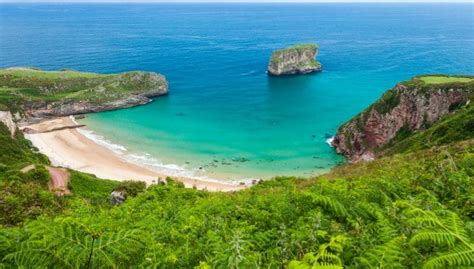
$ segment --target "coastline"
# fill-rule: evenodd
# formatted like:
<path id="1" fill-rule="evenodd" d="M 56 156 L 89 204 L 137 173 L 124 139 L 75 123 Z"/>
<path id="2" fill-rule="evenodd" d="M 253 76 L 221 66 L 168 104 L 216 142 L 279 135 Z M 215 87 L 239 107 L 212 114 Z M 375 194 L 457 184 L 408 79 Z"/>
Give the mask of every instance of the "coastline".
<path id="1" fill-rule="evenodd" d="M 200 179 L 188 177 L 180 177 L 159 172 L 138 164 L 130 162 L 111 149 L 97 143 L 83 134 L 81 130 L 88 130 L 82 125 L 78 125 L 75 121 L 73 117 L 60 117 L 39 123 L 22 126 L 26 139 L 27 137 L 39 151 L 50 159 L 53 165 L 68 168 L 82 172 L 96 175 L 99 178 L 116 180 L 120 181 L 127 180 L 137 180 L 146 182 L 148 185 L 156 183 L 159 177 L 162 181 L 168 176 L 183 183 L 188 188 L 196 188 L 201 190 L 216 191 L 237 191 L 248 187 L 248 185 L 243 185 L 231 183 L 215 181 L 208 181 Z"/>

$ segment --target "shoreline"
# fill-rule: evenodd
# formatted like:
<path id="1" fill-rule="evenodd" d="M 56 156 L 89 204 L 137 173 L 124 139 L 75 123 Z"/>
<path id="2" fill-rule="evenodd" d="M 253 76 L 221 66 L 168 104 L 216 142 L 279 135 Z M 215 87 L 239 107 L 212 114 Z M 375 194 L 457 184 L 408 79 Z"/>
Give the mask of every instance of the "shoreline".
<path id="1" fill-rule="evenodd" d="M 34 146 L 38 148 L 40 152 L 48 157 L 54 166 L 58 166 L 68 168 L 86 173 L 93 174 L 99 178 L 116 180 L 118 181 L 131 180 L 144 181 L 148 185 L 156 183 L 159 177 L 163 181 L 167 176 L 181 182 L 188 188 L 196 188 L 201 190 L 216 191 L 237 191 L 249 187 L 249 184 L 242 185 L 215 180 L 211 181 L 189 177 L 184 177 L 167 174 L 153 170 L 145 166 L 134 163 L 127 160 L 111 149 L 97 143 L 83 134 L 81 130 L 88 130 L 83 126 L 79 126 L 73 117 L 60 117 L 39 123 L 22 126 L 21 130 L 27 130 L 24 134 L 26 138 L 32 142 Z M 76 129 L 70 127 L 77 125 Z"/>

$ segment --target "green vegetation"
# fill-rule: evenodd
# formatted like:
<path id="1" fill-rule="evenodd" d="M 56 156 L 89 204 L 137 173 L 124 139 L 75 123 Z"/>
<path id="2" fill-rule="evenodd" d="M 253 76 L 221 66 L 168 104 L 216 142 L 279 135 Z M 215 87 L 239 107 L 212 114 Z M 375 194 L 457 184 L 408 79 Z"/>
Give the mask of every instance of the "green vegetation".
<path id="1" fill-rule="evenodd" d="M 383 95 L 373 106 L 379 113 L 384 114 L 388 113 L 389 112 L 400 103 L 400 97 L 397 92 L 393 90 L 390 90 L 383 94 Z"/>
<path id="2" fill-rule="evenodd" d="M 89 103 L 95 105 L 99 105 L 119 100 L 126 98 L 132 94 L 137 94 L 146 93 L 150 91 L 162 91 L 166 89 L 166 81 L 163 77 L 153 73 L 137 72 L 130 72 L 119 74 L 101 74 L 72 71 L 45 71 L 33 69 L 19 68 L 12 69 L 0 69 L 0 109 L 15 112 L 20 112 L 29 107 L 54 103 L 63 104 L 80 101 Z"/>
<path id="3" fill-rule="evenodd" d="M 315 44 L 299 44 L 293 46 L 282 49 L 281 49 L 274 51 L 270 60 L 270 65 L 276 65 L 284 60 L 284 56 L 293 53 L 300 54 L 307 50 L 312 51 L 316 51 L 319 45 Z M 312 67 L 317 67 L 321 65 L 319 62 L 312 58 L 311 62 L 307 63 L 303 63 L 303 66 L 307 64 Z"/>
<path id="4" fill-rule="evenodd" d="M 316 50 L 318 47 L 318 45 L 314 43 L 310 43 L 306 44 L 299 44 L 295 45 L 285 48 L 274 51 L 274 53 L 279 54 L 283 53 L 287 53 L 293 50 L 299 52 L 306 50 Z"/>
<path id="5" fill-rule="evenodd" d="M 470 89 L 473 94 L 470 99 L 474 99 L 474 76 L 455 76 L 439 74 L 434 74 L 432 75 L 425 75 L 417 76 L 412 79 L 408 81 L 401 82 L 400 84 L 408 87 L 412 89 L 418 88 L 420 93 L 425 93 L 434 87 L 437 89 L 447 91 L 457 88 L 466 88 Z"/>
<path id="6" fill-rule="evenodd" d="M 59 79 L 82 78 L 93 78 L 106 77 L 111 75 L 93 73 L 87 72 L 81 72 L 72 70 L 56 71 L 44 71 L 39 69 L 23 68 L 14 68 L 12 69 L 0 69 L 0 76 L 10 76 L 18 78 L 43 79 Z"/>
<path id="7" fill-rule="evenodd" d="M 109 201 L 109 196 L 112 190 L 116 188 L 120 185 L 120 182 L 111 180 L 99 179 L 93 175 L 91 175 L 75 171 L 71 171 L 71 176 L 69 184 L 69 188 L 74 195 L 80 197 L 89 203 L 95 205 L 106 205 Z"/>
<path id="8" fill-rule="evenodd" d="M 408 267 L 443 268 L 450 266 L 472 266 L 474 253 L 472 211 L 472 201 L 474 169 L 474 139 L 384 158 L 367 163 L 349 164 L 335 169 L 329 174 L 313 179 L 277 178 L 236 193 L 212 193 L 189 189 L 169 179 L 167 184 L 153 185 L 143 192 L 143 184 L 100 180 L 82 173 L 72 172 L 70 188 L 74 195 L 56 198 L 47 192 L 44 171 L 29 172 L 20 179 L 5 171 L 29 162 L 44 163 L 42 156 L 26 151 L 17 157 L 20 164 L 16 165 L 12 158 L 3 166 L 0 205 L 5 204 L 4 193 L 9 197 L 13 186 L 16 198 L 37 201 L 28 207 L 19 203 L 10 204 L 10 208 L 1 207 L 4 227 L 0 229 L 0 258 L 2 267 L 85 268 L 136 267 L 173 268 L 317 268 L 332 264 L 332 268 L 404 268 Z M 121 206 L 110 206 L 108 202 L 110 192 L 115 189 L 124 189 L 131 194 Z M 20 135 L 12 140 L 4 127 L 4 141 L 27 149 L 30 145 Z"/>
<path id="9" fill-rule="evenodd" d="M 16 132 L 15 138 L 12 139 L 9 131 L 6 126 L 0 123 L 0 221 L 0 225 L 4 225 L 9 226 L 18 224 L 27 219 L 34 218 L 41 215 L 51 215 L 61 209 L 62 205 L 61 201 L 49 192 L 47 185 L 49 179 L 49 175 L 44 166 L 49 163 L 46 157 L 40 154 L 34 153 L 35 149 L 31 145 L 30 141 L 26 140 L 20 132 Z M 22 168 L 32 164 L 36 167 L 27 172 L 21 172 Z"/>
<path id="10" fill-rule="evenodd" d="M 28 165 L 33 164 L 48 164 L 49 162 L 46 156 L 36 153 L 37 149 L 33 147 L 30 141 L 24 138 L 21 132 L 17 131 L 13 140 L 11 136 L 10 132 L 4 124 L 0 123 L 0 171 L 2 171 L 2 167 L 12 167 L 18 170 Z"/>
<path id="11" fill-rule="evenodd" d="M 451 76 L 453 77 L 445 76 L 439 76 L 435 75 L 431 76 L 421 76 L 417 78 L 427 84 L 437 84 L 456 83 L 456 82 L 461 83 L 474 82 L 474 78 L 468 77 L 459 77 Z"/>

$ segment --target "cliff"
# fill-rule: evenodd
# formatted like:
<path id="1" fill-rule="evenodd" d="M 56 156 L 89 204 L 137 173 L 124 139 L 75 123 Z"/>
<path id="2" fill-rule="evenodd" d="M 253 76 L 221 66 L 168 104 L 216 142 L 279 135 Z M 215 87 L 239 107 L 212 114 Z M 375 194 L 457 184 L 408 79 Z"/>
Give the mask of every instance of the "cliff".
<path id="1" fill-rule="evenodd" d="M 150 102 L 152 97 L 168 94 L 168 84 L 164 76 L 156 73 L 135 71 L 117 74 L 102 74 L 71 71 L 45 71 L 27 68 L 9 68 L 0 70 L 0 109 L 21 113 L 23 117 L 30 118 L 56 116 L 63 116 L 124 108 L 144 104 Z"/>
<path id="2" fill-rule="evenodd" d="M 0 123 L 3 123 L 9 131 L 12 137 L 14 137 L 16 130 L 17 127 L 13 120 L 13 117 L 10 111 L 0 111 Z"/>
<path id="3" fill-rule="evenodd" d="M 273 52 L 270 60 L 268 66 L 268 74 L 279 76 L 280 75 L 303 74 L 314 72 L 321 71 L 322 67 L 321 65 L 315 58 L 318 52 L 318 46 L 315 44 L 301 44 L 279 50 Z"/>
<path id="4" fill-rule="evenodd" d="M 364 111 L 350 120 L 339 128 L 332 142 L 337 152 L 346 156 L 353 162 L 361 160 L 370 160 L 386 152 L 394 145 L 420 131 L 428 129 L 445 116 L 452 114 L 463 108 L 465 126 L 459 126 L 460 122 L 451 124 L 453 128 L 461 127 L 466 129 L 459 132 L 468 135 L 470 126 L 474 123 L 472 116 L 472 109 L 468 108 L 473 98 L 474 86 L 474 77 L 456 77 L 440 75 L 434 76 L 418 76 L 409 81 L 400 83 L 386 93 L 376 102 Z M 440 136 L 449 131 L 449 128 L 443 127 L 434 134 Z M 431 141 L 424 141 L 426 145 Z M 429 139 L 438 139 L 434 136 Z"/>

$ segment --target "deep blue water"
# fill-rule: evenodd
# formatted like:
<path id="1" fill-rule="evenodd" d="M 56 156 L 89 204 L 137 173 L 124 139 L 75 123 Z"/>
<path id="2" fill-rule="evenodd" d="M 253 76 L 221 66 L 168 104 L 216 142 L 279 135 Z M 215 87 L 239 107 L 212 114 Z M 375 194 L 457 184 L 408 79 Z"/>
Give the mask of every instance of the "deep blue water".
<path id="1" fill-rule="evenodd" d="M 129 157 L 155 159 L 170 169 L 176 164 L 196 174 L 230 178 L 267 177 L 278 175 L 310 175 L 329 168 L 343 161 L 325 142 L 327 134 L 334 134 L 338 126 L 360 111 L 397 82 L 424 73 L 474 74 L 474 4 L 89 4 L 1 4 L 0 9 L 0 66 L 34 66 L 50 70 L 65 68 L 107 73 L 134 70 L 156 71 L 164 74 L 170 82 L 170 96 L 157 98 L 154 103 L 136 108 L 90 115 L 85 121 L 92 130 L 113 142 L 125 146 Z M 317 42 L 320 46 L 319 61 L 323 64 L 324 72 L 313 75 L 280 78 L 268 77 L 265 71 L 272 50 L 301 42 Z"/>

